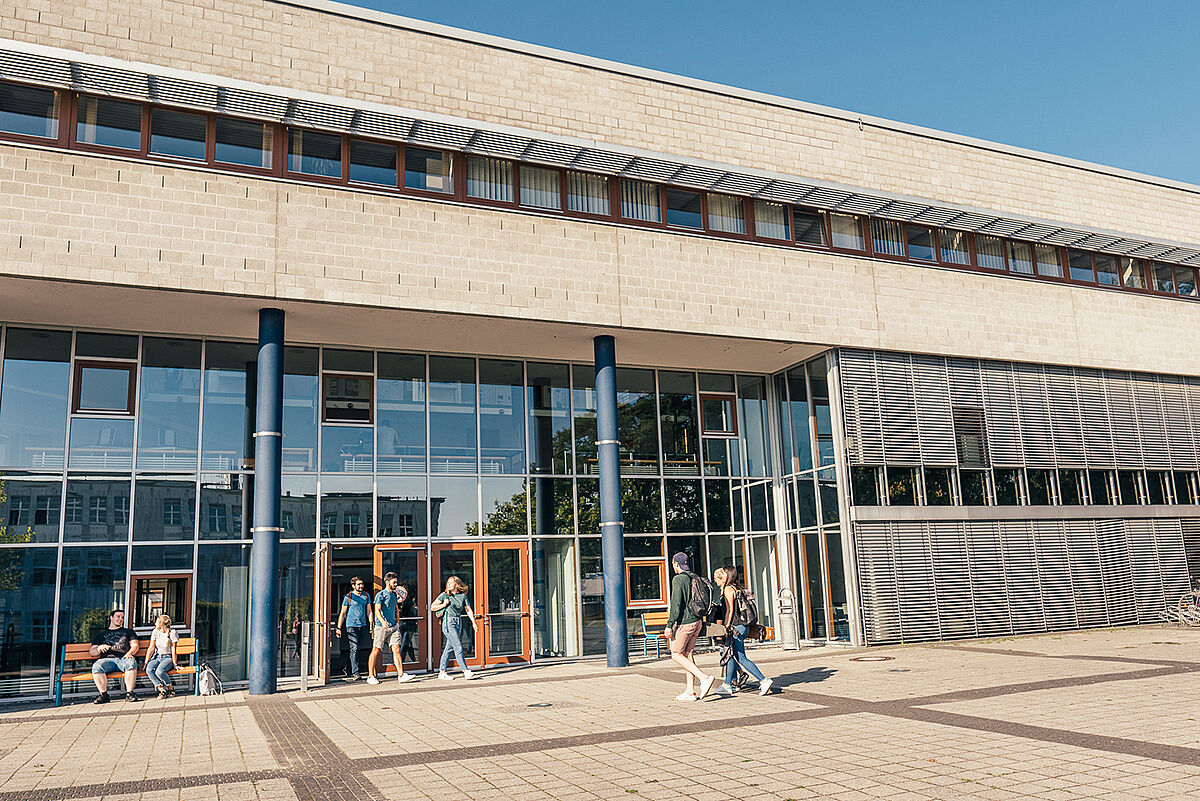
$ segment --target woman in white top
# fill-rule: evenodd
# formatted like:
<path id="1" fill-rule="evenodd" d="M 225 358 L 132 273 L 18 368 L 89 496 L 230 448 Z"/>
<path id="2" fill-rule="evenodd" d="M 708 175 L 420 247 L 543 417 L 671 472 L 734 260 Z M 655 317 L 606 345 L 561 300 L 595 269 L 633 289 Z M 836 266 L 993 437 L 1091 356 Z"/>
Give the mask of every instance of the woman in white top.
<path id="1" fill-rule="evenodd" d="M 156 689 L 159 698 L 166 698 L 174 695 L 174 688 L 169 673 L 175 666 L 178 635 L 171 627 L 171 618 L 164 614 L 157 617 L 154 629 L 151 633 L 150 642 L 146 657 L 146 672 Z"/>

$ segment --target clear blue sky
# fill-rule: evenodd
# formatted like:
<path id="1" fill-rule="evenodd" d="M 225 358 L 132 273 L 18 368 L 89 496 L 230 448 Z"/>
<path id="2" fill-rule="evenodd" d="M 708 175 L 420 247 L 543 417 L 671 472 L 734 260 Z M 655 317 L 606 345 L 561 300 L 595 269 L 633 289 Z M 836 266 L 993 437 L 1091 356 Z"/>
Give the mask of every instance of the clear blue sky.
<path id="1" fill-rule="evenodd" d="M 1195 0 L 1065 0 L 1017 1 L 867 0 L 852 2 L 764 0 L 672 2 L 621 0 L 578 2 L 533 0 L 430 2 L 406 0 L 350 0 L 353 4 L 458 27 L 1019 146 L 1200 184 L 1200 3 Z"/>

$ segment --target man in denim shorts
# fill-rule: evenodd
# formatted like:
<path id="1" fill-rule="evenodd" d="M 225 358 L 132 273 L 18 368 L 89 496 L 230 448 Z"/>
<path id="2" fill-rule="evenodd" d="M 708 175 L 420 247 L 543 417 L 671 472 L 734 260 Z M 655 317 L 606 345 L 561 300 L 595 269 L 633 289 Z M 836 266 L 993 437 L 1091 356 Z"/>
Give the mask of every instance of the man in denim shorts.
<path id="1" fill-rule="evenodd" d="M 92 667 L 92 674 L 99 694 L 93 703 L 100 704 L 106 703 L 110 700 L 107 690 L 109 673 L 119 671 L 123 672 L 126 689 L 125 701 L 137 701 L 141 700 L 133 693 L 137 675 L 136 655 L 139 649 L 139 643 L 135 631 L 124 626 L 125 614 L 123 610 L 117 609 L 110 614 L 107 628 L 100 630 L 92 640 L 89 652 L 90 656 L 97 658 Z"/>
<path id="2" fill-rule="evenodd" d="M 398 616 L 399 605 L 406 599 L 401 594 L 397 575 L 393 572 L 388 572 L 384 577 L 384 588 L 377 593 L 369 613 L 369 619 L 373 627 L 373 646 L 368 663 L 368 684 L 379 684 L 376 667 L 383 668 L 382 650 L 386 647 L 390 647 L 398 674 L 398 682 L 403 683 L 414 680 L 417 676 L 404 672 L 401 651 L 401 635 Z"/>

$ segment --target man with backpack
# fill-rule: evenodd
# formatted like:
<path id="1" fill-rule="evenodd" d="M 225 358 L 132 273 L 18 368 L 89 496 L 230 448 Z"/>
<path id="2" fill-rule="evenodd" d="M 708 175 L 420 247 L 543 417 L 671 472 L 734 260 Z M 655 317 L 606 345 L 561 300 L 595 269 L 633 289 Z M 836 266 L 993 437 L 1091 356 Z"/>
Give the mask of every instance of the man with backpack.
<path id="1" fill-rule="evenodd" d="M 664 636 L 669 642 L 672 660 L 686 671 L 686 690 L 675 699 L 682 701 L 694 701 L 707 697 L 716 679 L 702 672 L 693 659 L 694 648 L 704 626 L 704 618 L 712 603 L 712 587 L 708 580 L 691 572 L 689 568 L 687 553 L 679 552 L 672 557 L 673 577 L 671 583 L 670 608 Z M 699 693 L 695 691 L 695 682 L 699 682 Z"/>

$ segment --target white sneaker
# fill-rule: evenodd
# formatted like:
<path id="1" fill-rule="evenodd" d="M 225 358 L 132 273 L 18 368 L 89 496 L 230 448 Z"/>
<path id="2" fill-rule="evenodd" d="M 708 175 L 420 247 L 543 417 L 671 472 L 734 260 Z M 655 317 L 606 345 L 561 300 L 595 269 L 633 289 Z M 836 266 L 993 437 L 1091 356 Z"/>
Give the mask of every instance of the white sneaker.
<path id="1" fill-rule="evenodd" d="M 705 698 L 709 693 L 716 680 L 714 676 L 706 676 L 700 683 L 698 696 L 698 700 Z"/>
<path id="2" fill-rule="evenodd" d="M 464 669 L 463 675 L 466 680 L 471 680 L 477 678 L 477 674 L 467 669 Z"/>
<path id="3" fill-rule="evenodd" d="M 731 697 L 734 693 L 734 689 L 727 684 L 722 684 L 716 688 L 715 692 L 719 694 L 727 697 Z"/>
<path id="4" fill-rule="evenodd" d="M 377 685 L 380 683 L 378 678 L 374 676 L 368 676 L 367 683 L 371 685 Z"/>
<path id="5" fill-rule="evenodd" d="M 453 680 L 455 677 L 451 675 L 445 671 L 439 671 L 438 679 L 445 681 Z"/>
<path id="6" fill-rule="evenodd" d="M 402 683 L 414 681 L 418 678 L 413 674 L 409 674 L 405 672 L 406 673 L 401 673 L 398 677 L 398 683 Z"/>
<path id="7" fill-rule="evenodd" d="M 675 700 L 680 701 L 698 701 L 698 696 L 693 692 L 685 692 L 675 697 Z"/>
<path id="8" fill-rule="evenodd" d="M 773 680 L 769 678 L 765 678 L 759 685 L 759 695 L 764 696 L 768 694 L 773 684 Z"/>

